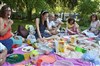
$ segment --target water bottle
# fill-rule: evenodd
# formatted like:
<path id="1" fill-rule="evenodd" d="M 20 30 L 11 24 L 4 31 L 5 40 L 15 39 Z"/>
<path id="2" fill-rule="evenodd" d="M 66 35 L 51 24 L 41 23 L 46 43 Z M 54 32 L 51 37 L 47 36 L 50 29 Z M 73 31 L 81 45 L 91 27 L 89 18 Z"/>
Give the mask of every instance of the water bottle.
<path id="1" fill-rule="evenodd" d="M 58 53 L 58 41 L 56 40 L 54 40 L 54 42 L 56 53 Z"/>

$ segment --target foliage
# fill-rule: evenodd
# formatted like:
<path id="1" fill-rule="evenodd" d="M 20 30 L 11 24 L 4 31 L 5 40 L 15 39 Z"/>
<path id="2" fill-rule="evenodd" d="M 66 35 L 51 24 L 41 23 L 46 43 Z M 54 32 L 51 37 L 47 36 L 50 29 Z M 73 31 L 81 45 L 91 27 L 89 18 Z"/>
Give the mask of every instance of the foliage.
<path id="1" fill-rule="evenodd" d="M 96 12 L 98 8 L 98 12 L 99 11 L 98 7 L 100 6 L 98 5 L 100 2 L 99 0 L 0 0 L 3 2 L 11 6 L 11 9 L 12 7 L 14 11 L 17 11 L 15 12 L 19 14 L 15 14 L 15 16 L 18 15 L 19 17 L 19 15 L 23 18 L 28 18 L 26 19 L 31 20 L 37 16 L 39 15 L 37 14 L 39 14 L 41 10 L 48 10 L 50 12 L 57 12 L 55 13 L 62 12 L 69 12 L 70 13 L 74 11 L 72 10 L 76 10 L 81 16 L 81 20 L 84 22 L 81 22 L 81 25 L 85 25 L 83 24 L 89 21 L 87 20 L 91 13 Z"/>
<path id="2" fill-rule="evenodd" d="M 78 8 L 78 12 L 80 12 L 80 14 L 90 14 L 96 11 L 97 7 L 98 4 L 99 6 L 99 2 L 98 2 L 95 0 L 94 1 L 88 0 L 81 0 L 81 1 Z"/>
<path id="3" fill-rule="evenodd" d="M 76 11 L 80 14 L 81 18 L 82 23 L 81 21 L 80 25 L 85 25 L 86 27 L 89 23 L 89 17 L 91 14 L 96 12 L 96 8 L 97 10 L 98 8 L 99 3 L 98 0 L 93 0 L 95 1 L 89 0 L 80 0 L 79 3 L 79 4 L 77 8 L 78 10 Z"/>

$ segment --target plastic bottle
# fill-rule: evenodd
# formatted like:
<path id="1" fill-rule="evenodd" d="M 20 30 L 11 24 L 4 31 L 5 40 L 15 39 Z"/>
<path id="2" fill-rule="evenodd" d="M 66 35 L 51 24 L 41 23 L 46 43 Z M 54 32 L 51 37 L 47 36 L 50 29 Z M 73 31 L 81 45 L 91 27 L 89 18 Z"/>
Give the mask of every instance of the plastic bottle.
<path id="1" fill-rule="evenodd" d="M 64 43 L 65 44 L 63 39 L 60 39 L 58 44 L 58 48 L 59 52 L 64 52 L 65 47 Z"/>
<path id="2" fill-rule="evenodd" d="M 58 41 L 56 40 L 54 40 L 54 42 L 56 53 L 58 53 Z"/>

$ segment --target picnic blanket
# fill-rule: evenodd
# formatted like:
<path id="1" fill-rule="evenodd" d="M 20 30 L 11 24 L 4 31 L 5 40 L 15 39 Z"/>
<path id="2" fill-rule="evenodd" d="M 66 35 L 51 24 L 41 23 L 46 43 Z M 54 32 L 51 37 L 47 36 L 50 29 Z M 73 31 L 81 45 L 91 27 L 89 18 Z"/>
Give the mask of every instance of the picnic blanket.
<path id="1" fill-rule="evenodd" d="M 90 62 L 88 62 L 78 58 L 66 58 L 56 54 L 49 54 L 52 55 L 56 57 L 56 61 L 60 61 L 58 60 L 65 61 L 63 60 L 70 62 L 75 66 L 95 66 Z M 15 64 L 11 64 L 7 62 L 6 62 L 1 66 L 15 66 L 19 64 L 26 64 L 30 62 L 30 60 L 26 61 L 23 61 L 19 63 Z M 24 54 L 23 50 L 22 52 L 22 47 L 26 47 L 24 46 L 20 47 L 19 47 L 15 49 L 14 50 L 13 54 Z M 55 66 L 54 63 L 50 64 L 52 63 L 48 64 L 50 63 L 46 64 L 46 63 L 43 65 L 40 66 Z M 59 66 L 63 66 L 61 65 L 56 65 Z M 35 66 L 37 65 L 32 65 Z"/>

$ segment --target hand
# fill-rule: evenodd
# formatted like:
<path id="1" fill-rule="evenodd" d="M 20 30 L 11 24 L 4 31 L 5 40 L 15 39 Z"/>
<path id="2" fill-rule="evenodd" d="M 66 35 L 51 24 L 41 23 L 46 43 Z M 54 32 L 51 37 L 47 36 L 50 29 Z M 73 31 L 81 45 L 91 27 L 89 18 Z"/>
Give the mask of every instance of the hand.
<path id="1" fill-rule="evenodd" d="M 13 20 L 9 20 L 8 23 L 8 25 L 12 26 L 11 25 L 13 24 Z"/>
<path id="2" fill-rule="evenodd" d="M 44 38 L 40 38 L 40 41 L 44 42 L 45 41 Z"/>
<path id="3" fill-rule="evenodd" d="M 75 32 L 71 31 L 69 31 L 73 34 L 75 34 Z"/>

